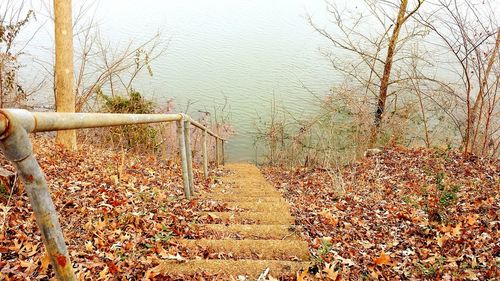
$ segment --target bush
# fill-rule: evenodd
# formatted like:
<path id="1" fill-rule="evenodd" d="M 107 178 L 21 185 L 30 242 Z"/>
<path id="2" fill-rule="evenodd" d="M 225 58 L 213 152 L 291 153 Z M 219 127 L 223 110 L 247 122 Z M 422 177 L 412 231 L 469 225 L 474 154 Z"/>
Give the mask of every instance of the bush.
<path id="1" fill-rule="evenodd" d="M 99 94 L 104 100 L 104 104 L 106 112 L 115 113 L 126 113 L 145 114 L 149 114 L 154 112 L 155 106 L 153 102 L 145 99 L 138 91 L 132 90 L 126 97 L 118 95 L 114 96 L 108 96 L 102 93 L 102 90 L 99 90 Z"/>
<path id="2" fill-rule="evenodd" d="M 155 125 L 145 124 L 143 125 L 129 125 L 111 129 L 111 133 L 109 137 L 113 144 L 118 144 L 128 150 L 132 149 L 139 150 L 155 150 L 158 145 L 158 137 L 159 133 Z M 103 107 L 103 111 L 111 113 L 144 114 L 149 114 L 154 113 L 155 105 L 152 101 L 145 99 L 138 91 L 132 90 L 125 96 L 118 95 L 110 96 L 104 94 L 100 88 L 96 93 L 104 100 Z"/>

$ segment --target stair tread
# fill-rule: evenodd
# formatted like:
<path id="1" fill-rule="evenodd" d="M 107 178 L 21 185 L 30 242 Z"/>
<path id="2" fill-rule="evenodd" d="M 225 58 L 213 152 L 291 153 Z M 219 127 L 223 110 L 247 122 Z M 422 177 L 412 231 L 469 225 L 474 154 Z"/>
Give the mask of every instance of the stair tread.
<path id="1" fill-rule="evenodd" d="M 238 256 L 245 255 L 243 256 L 258 257 L 261 259 L 278 259 L 303 260 L 307 260 L 309 256 L 308 246 L 307 242 L 298 240 L 257 240 L 253 239 L 235 240 L 226 239 L 220 240 L 201 239 L 195 240 L 182 239 L 177 242 L 182 245 L 191 248 L 199 247 L 207 249 L 210 252 L 219 252 L 232 253 Z"/>
<path id="2" fill-rule="evenodd" d="M 268 196 L 264 197 L 250 196 L 237 196 L 225 194 L 219 194 L 215 195 L 215 196 L 211 194 L 210 197 L 204 197 L 204 199 L 211 200 L 227 202 L 287 202 L 280 196 Z"/>
<path id="3" fill-rule="evenodd" d="M 219 237 L 235 237 L 242 238 L 265 239 L 277 239 L 298 240 L 302 240 L 295 232 L 296 226 L 291 225 L 287 224 L 283 225 L 255 225 L 233 224 L 228 225 L 218 224 L 200 224 L 199 227 L 208 231 L 209 232 L 217 233 Z"/>
<path id="4" fill-rule="evenodd" d="M 238 208 L 247 210 L 252 211 L 269 211 L 280 210 L 285 212 L 288 213 L 289 207 L 290 206 L 286 203 L 278 202 L 227 202 L 227 206 L 231 208 Z"/>
<path id="5" fill-rule="evenodd" d="M 276 215 L 276 212 L 270 211 L 264 212 L 250 211 L 246 211 L 238 212 L 232 211 L 234 212 L 207 212 L 202 215 L 209 215 L 215 218 L 219 218 L 226 222 L 240 224 L 251 224 L 249 223 L 258 224 L 290 224 L 294 222 L 295 218 L 288 213 L 290 212 L 283 213 L 279 215 Z"/>
<path id="6" fill-rule="evenodd" d="M 189 260 L 185 262 L 169 261 L 162 262 L 152 270 L 157 273 L 180 274 L 190 274 L 204 272 L 211 274 L 243 275 L 247 275 L 253 278 L 258 277 L 265 269 L 269 267 L 269 275 L 273 276 L 290 275 L 295 275 L 299 270 L 303 270 L 311 265 L 310 262 L 287 261 L 275 260 Z"/>

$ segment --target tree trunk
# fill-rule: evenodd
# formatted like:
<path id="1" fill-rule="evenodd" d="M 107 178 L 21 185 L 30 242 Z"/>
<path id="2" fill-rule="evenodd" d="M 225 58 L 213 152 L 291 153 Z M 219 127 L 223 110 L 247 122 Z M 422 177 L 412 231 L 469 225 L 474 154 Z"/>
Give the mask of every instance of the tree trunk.
<path id="1" fill-rule="evenodd" d="M 55 84 L 56 107 L 57 112 L 75 112 L 75 94 L 73 90 L 74 71 L 73 67 L 73 41 L 72 18 L 72 13 L 71 0 L 54 0 L 55 34 L 55 52 L 56 56 L 55 63 Z M 76 130 L 67 130 L 57 132 L 56 142 L 71 150 L 76 150 Z"/>
<path id="2" fill-rule="evenodd" d="M 385 62 L 383 75 L 381 81 L 379 91 L 378 101 L 376 109 L 374 118 L 374 122 L 370 136 L 370 140 L 369 145 L 370 148 L 374 146 L 377 140 L 384 111 L 386 102 L 390 76 L 397 42 L 401 28 L 407 18 L 405 17 L 408 0 L 401 0 L 398 15 L 393 32 L 388 45 L 387 54 Z"/>

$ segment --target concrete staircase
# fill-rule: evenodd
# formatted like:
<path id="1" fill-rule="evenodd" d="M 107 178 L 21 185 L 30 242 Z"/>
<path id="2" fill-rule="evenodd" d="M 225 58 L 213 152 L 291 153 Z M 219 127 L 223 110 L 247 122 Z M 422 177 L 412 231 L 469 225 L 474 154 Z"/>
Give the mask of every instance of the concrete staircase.
<path id="1" fill-rule="evenodd" d="M 196 226 L 205 234 L 203 239 L 193 240 L 182 240 L 178 242 L 188 249 L 197 250 L 201 249 L 212 254 L 216 258 L 189 260 L 184 262 L 172 261 L 164 262 L 157 267 L 158 272 L 163 273 L 188 275 L 203 271 L 208 274 L 234 276 L 246 276 L 254 281 L 267 267 L 270 275 L 277 278 L 281 276 L 295 276 L 297 272 L 309 266 L 309 255 L 307 243 L 301 239 L 297 227 L 293 225 L 294 220 L 289 211 L 289 205 L 281 196 L 263 177 L 258 168 L 250 164 L 237 163 L 225 166 L 230 170 L 230 175 L 223 179 L 224 187 L 206 195 L 203 199 L 224 202 L 234 211 L 226 212 L 209 212 L 205 214 L 223 220 L 227 224 L 200 224 Z"/>

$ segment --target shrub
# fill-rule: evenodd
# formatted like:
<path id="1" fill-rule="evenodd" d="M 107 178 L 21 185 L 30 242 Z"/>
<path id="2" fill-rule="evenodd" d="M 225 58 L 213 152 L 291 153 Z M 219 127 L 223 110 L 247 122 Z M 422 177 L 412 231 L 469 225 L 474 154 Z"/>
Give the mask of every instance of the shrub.
<path id="1" fill-rule="evenodd" d="M 128 150 L 132 149 L 139 150 L 154 150 L 157 148 L 159 140 L 158 139 L 159 132 L 155 125 L 146 124 L 142 125 L 129 125 L 111 129 L 111 134 L 109 134 L 110 141 L 114 144 L 118 144 L 122 147 Z M 97 93 L 103 100 L 103 111 L 111 113 L 144 114 L 149 114 L 154 113 L 155 105 L 152 101 L 145 99 L 138 91 L 132 90 L 125 96 L 119 95 L 109 96 L 104 94 L 100 88 Z"/>

